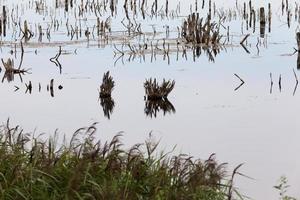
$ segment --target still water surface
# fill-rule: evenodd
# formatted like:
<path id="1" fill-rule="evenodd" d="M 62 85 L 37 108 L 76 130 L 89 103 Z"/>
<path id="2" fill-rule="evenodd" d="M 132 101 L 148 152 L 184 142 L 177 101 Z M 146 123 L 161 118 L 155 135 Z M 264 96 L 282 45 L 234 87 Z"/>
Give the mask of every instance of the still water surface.
<path id="1" fill-rule="evenodd" d="M 60 42 L 69 42 L 71 38 L 66 36 L 64 27 L 53 34 L 51 41 L 43 38 L 44 46 L 34 38 L 24 45 L 25 50 L 23 66 L 31 69 L 31 74 L 23 75 L 23 84 L 17 75 L 12 83 L 5 81 L 0 85 L 1 101 L 0 121 L 4 122 L 9 117 L 14 124 L 20 124 L 25 130 L 52 133 L 58 128 L 61 134 L 71 135 L 78 128 L 98 121 L 98 137 L 105 140 L 112 138 L 116 133 L 123 131 L 123 141 L 127 146 L 144 141 L 151 132 L 161 143 L 161 149 L 170 150 L 176 143 L 178 151 L 202 158 L 206 158 L 215 152 L 219 161 L 230 163 L 230 169 L 241 163 L 245 163 L 241 171 L 255 180 L 238 177 L 236 184 L 242 193 L 256 200 L 275 199 L 279 196 L 273 188 L 280 175 L 286 175 L 291 186 L 290 194 L 300 198 L 300 162 L 298 158 L 300 135 L 299 136 L 300 91 L 294 91 L 296 83 L 292 69 L 300 76 L 297 70 L 297 54 L 291 56 L 296 46 L 295 33 L 299 24 L 294 21 L 289 29 L 286 23 L 286 15 L 281 16 L 280 1 L 274 0 L 272 4 L 273 16 L 272 32 L 266 34 L 267 45 L 256 46 L 259 33 L 245 30 L 241 33 L 242 22 L 238 19 L 226 23 L 231 29 L 231 43 L 217 55 L 214 62 L 209 62 L 205 53 L 194 61 L 191 51 L 187 56 L 187 60 L 180 55 L 178 60 L 176 53 L 170 54 L 170 63 L 160 54 L 151 63 L 151 55 L 145 55 L 145 61 L 139 57 L 130 62 L 128 56 L 116 62 L 113 44 L 121 44 L 112 40 L 104 47 L 98 45 L 97 41 L 92 40 L 88 42 L 84 39 L 62 45 L 63 53 L 59 59 L 62 66 L 62 73 L 49 59 L 57 53 Z M 148 77 L 164 78 L 176 80 L 176 86 L 168 99 L 177 111 L 168 113 L 159 112 L 156 117 L 150 117 L 145 114 L 144 90 L 143 83 Z M 64 24 L 67 18 L 72 21 L 72 14 L 64 12 L 64 8 L 54 9 L 54 1 L 47 1 L 48 12 L 36 14 L 30 9 L 28 1 L 21 0 L 17 1 L 0 1 L 2 5 L 13 7 L 17 4 L 23 8 L 21 21 L 27 19 L 34 30 L 35 23 L 40 23 L 46 29 L 51 13 Z M 113 94 L 115 105 L 109 120 L 104 114 L 99 101 L 98 89 L 101 83 L 102 76 L 109 69 L 117 84 Z M 183 17 L 173 19 L 138 19 L 143 24 L 143 30 L 152 32 L 151 23 L 163 32 L 156 37 L 164 38 L 164 25 L 170 25 L 171 36 L 177 35 L 176 27 L 181 25 Z M 15 58 L 9 53 L 14 47 L 13 37 L 2 38 L 5 43 L 0 50 L 0 58 Z M 122 6 L 118 6 L 118 15 L 112 18 L 112 31 L 125 30 L 120 23 L 124 16 Z M 181 1 L 181 16 L 190 14 L 190 5 L 195 1 Z M 251 33 L 247 46 L 249 54 L 238 44 L 247 32 Z M 215 6 L 234 9 L 236 2 L 218 1 Z M 55 90 L 53 98 L 46 89 L 51 79 L 54 79 Z M 257 8 L 267 5 L 268 1 L 254 1 L 253 5 Z M 31 94 L 27 93 L 25 83 L 32 82 L 33 88 Z M 240 84 L 240 80 L 233 74 L 238 74 L 246 83 L 236 90 Z M 179 1 L 171 1 L 169 6 L 175 10 Z M 270 73 L 272 73 L 274 84 L 270 93 Z M 282 78 L 282 87 L 280 92 L 278 83 L 280 74 Z M 64 89 L 58 90 L 57 85 L 62 85 Z M 19 63 L 19 54 L 14 62 Z M 295 7 L 295 2 L 291 1 L 290 5 Z M 20 88 L 16 93 L 14 85 Z M 37 90 L 41 83 L 41 93 Z M 134 38 L 138 45 L 139 38 Z"/>

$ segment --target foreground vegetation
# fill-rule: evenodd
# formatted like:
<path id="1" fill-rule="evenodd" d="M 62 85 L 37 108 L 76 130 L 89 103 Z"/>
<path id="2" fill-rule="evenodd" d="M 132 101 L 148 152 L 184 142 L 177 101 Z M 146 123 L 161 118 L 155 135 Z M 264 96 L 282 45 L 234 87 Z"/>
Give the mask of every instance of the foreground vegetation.
<path id="1" fill-rule="evenodd" d="M 215 200 L 232 199 L 236 191 L 233 186 L 233 179 L 238 167 L 226 182 L 225 164 L 217 164 L 213 154 L 207 161 L 195 160 L 185 155 L 173 156 L 169 154 L 157 153 L 157 144 L 150 138 L 143 144 L 138 144 L 126 151 L 120 140 L 121 135 L 116 135 L 111 142 L 103 144 L 95 140 L 96 129 L 94 124 L 90 127 L 78 129 L 68 143 L 64 141 L 62 145 L 57 145 L 57 135 L 47 140 L 42 140 L 40 136 L 35 137 L 34 134 L 27 134 L 18 126 L 11 128 L 8 121 L 5 125 L 1 126 L 0 135 L 0 199 L 186 199 Z"/>

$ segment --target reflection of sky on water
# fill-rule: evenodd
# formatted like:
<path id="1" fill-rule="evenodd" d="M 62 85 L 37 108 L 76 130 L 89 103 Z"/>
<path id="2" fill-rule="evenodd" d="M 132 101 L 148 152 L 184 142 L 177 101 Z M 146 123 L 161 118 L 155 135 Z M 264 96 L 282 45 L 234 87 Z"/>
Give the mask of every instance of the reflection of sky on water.
<path id="1" fill-rule="evenodd" d="M 171 65 L 164 61 L 162 56 L 157 56 L 157 61 L 150 63 L 150 56 L 146 56 L 146 62 L 135 61 L 130 63 L 125 61 L 125 66 L 120 61 L 114 66 L 113 48 L 108 45 L 105 49 L 94 47 L 86 48 L 86 44 L 82 45 L 62 46 L 69 54 L 63 54 L 59 59 L 63 67 L 61 76 L 57 67 L 48 60 L 58 52 L 58 47 L 49 47 L 39 48 L 36 56 L 34 52 L 36 48 L 25 48 L 25 53 L 23 67 L 31 69 L 32 74 L 25 75 L 23 84 L 17 79 L 12 83 L 6 83 L 0 84 L 1 97 L 0 101 L 1 109 L 0 120 L 4 122 L 9 116 L 13 123 L 22 125 L 27 131 L 37 127 L 38 132 L 53 132 L 57 127 L 63 133 L 69 133 L 80 127 L 98 121 L 99 138 L 110 139 L 116 132 L 125 131 L 123 140 L 127 144 L 133 144 L 144 140 L 152 129 L 157 138 L 161 138 L 161 146 L 171 150 L 173 144 L 177 144 L 179 150 L 201 158 L 206 158 L 213 152 L 217 153 L 219 160 L 228 162 L 233 166 L 245 162 L 243 169 L 244 173 L 256 179 L 255 181 L 239 178 L 237 185 L 249 196 L 259 200 L 277 198 L 276 193 L 272 187 L 282 174 L 286 174 L 290 180 L 292 194 L 300 196 L 297 188 L 300 184 L 299 162 L 296 158 L 296 152 L 299 152 L 298 117 L 300 94 L 299 89 L 293 97 L 295 82 L 293 71 L 296 67 L 297 55 L 291 56 L 286 56 L 294 51 L 296 23 L 289 30 L 283 21 L 274 21 L 272 28 L 274 32 L 268 35 L 268 49 L 261 47 L 257 56 L 256 44 L 258 33 L 252 35 L 248 42 L 248 48 L 251 53 L 247 54 L 241 47 L 228 47 L 218 55 L 214 63 L 209 63 L 206 56 L 202 56 L 193 63 L 191 54 L 188 54 L 188 62 L 181 58 L 176 62 L 176 54 L 171 54 Z M 176 110 L 175 114 L 163 116 L 160 112 L 157 118 L 148 118 L 144 112 L 145 107 L 143 82 L 150 77 L 176 79 L 176 86 L 169 98 Z M 110 121 L 105 117 L 101 106 L 98 100 L 98 88 L 101 82 L 102 76 L 109 69 L 117 83 L 113 95 L 115 105 Z M 65 88 L 55 91 L 55 96 L 53 99 L 45 88 L 53 77 L 55 87 L 61 84 Z M 240 32 L 241 22 L 231 22 L 233 31 L 236 35 L 233 43 L 238 44 L 241 39 Z M 31 80 L 33 85 L 32 95 L 24 94 L 26 89 L 25 84 Z M 241 83 L 233 74 L 235 73 L 242 77 L 246 83 L 237 91 L 233 90 Z M 269 94 L 270 86 L 269 73 L 272 73 L 274 81 L 273 94 Z M 11 57 L 8 53 L 11 48 L 2 48 L 0 55 L 6 58 Z M 282 74 L 282 93 L 278 88 L 278 77 Z M 38 92 L 38 83 L 42 84 L 42 91 Z M 21 88 L 17 92 L 13 92 L 15 85 Z M 63 35 L 54 36 L 59 40 Z M 180 5 L 188 7 L 183 1 Z M 274 1 L 274 5 L 282 2 Z M 31 17 L 29 13 L 23 17 Z M 273 7 L 276 12 L 278 5 Z M 278 18 L 274 12 L 274 19 Z M 77 48 L 77 55 L 73 52 Z"/>

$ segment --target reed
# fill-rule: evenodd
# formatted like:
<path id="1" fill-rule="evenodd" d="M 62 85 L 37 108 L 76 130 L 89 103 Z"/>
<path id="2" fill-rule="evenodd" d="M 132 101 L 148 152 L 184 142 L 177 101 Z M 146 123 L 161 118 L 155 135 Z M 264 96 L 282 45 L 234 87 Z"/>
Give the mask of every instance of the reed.
<path id="1" fill-rule="evenodd" d="M 220 33 L 220 24 L 211 21 L 211 16 L 209 15 L 206 19 L 200 17 L 199 13 L 194 13 L 190 15 L 189 14 L 188 18 L 184 22 L 182 28 L 182 35 L 184 39 L 185 39 L 187 43 L 199 44 L 203 44 L 208 46 L 212 46 L 219 45 L 221 40 L 222 36 Z"/>
<path id="2" fill-rule="evenodd" d="M 158 100 L 167 99 L 168 96 L 170 92 L 174 89 L 175 85 L 175 80 L 171 81 L 172 80 L 166 81 L 164 78 L 163 81 L 160 86 L 155 77 L 154 79 L 151 78 L 147 80 L 146 81 L 144 84 L 145 91 L 147 100 Z"/>
<path id="3" fill-rule="evenodd" d="M 100 98 L 110 98 L 113 90 L 115 86 L 115 83 L 112 76 L 110 76 L 110 72 L 108 70 L 105 74 L 104 72 L 102 83 L 100 87 Z"/>
<path id="4" fill-rule="evenodd" d="M 121 142 L 121 134 L 117 135 L 109 142 L 102 143 L 94 138 L 97 132 L 95 124 L 85 128 L 79 128 L 68 142 L 66 140 L 59 146 L 57 131 L 54 136 L 44 140 L 39 136 L 24 132 L 19 126 L 11 127 L 9 120 L 0 127 L 0 199 L 37 199 L 41 200 L 52 199 L 122 199 L 126 200 L 139 199 L 152 199 L 213 200 L 227 200 L 234 188 L 231 181 L 226 180 L 227 175 L 225 171 L 226 165 L 217 163 L 214 154 L 206 160 L 195 159 L 184 155 L 173 156 L 169 153 L 158 153 L 158 144 L 151 136 L 142 144 L 133 145 L 128 151 Z"/>

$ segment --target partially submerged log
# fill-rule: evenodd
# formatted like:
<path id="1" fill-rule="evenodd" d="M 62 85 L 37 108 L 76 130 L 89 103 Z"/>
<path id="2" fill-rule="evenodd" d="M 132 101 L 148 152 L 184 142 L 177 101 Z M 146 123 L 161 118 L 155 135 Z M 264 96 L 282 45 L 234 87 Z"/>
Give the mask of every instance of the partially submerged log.
<path id="1" fill-rule="evenodd" d="M 161 85 L 160 83 L 160 86 L 156 79 L 152 80 L 152 78 L 148 79 L 150 80 L 146 80 L 146 81 L 144 84 L 145 91 L 147 100 L 158 100 L 167 99 L 168 96 L 170 92 L 174 89 L 175 83 L 174 79 L 172 82 L 171 80 L 167 81 L 164 79 Z"/>
<path id="2" fill-rule="evenodd" d="M 110 72 L 109 71 L 105 73 L 104 73 L 103 78 L 102 85 L 101 83 L 99 94 L 100 92 L 100 98 L 110 98 L 115 85 L 115 83 L 112 76 L 110 76 Z"/>

